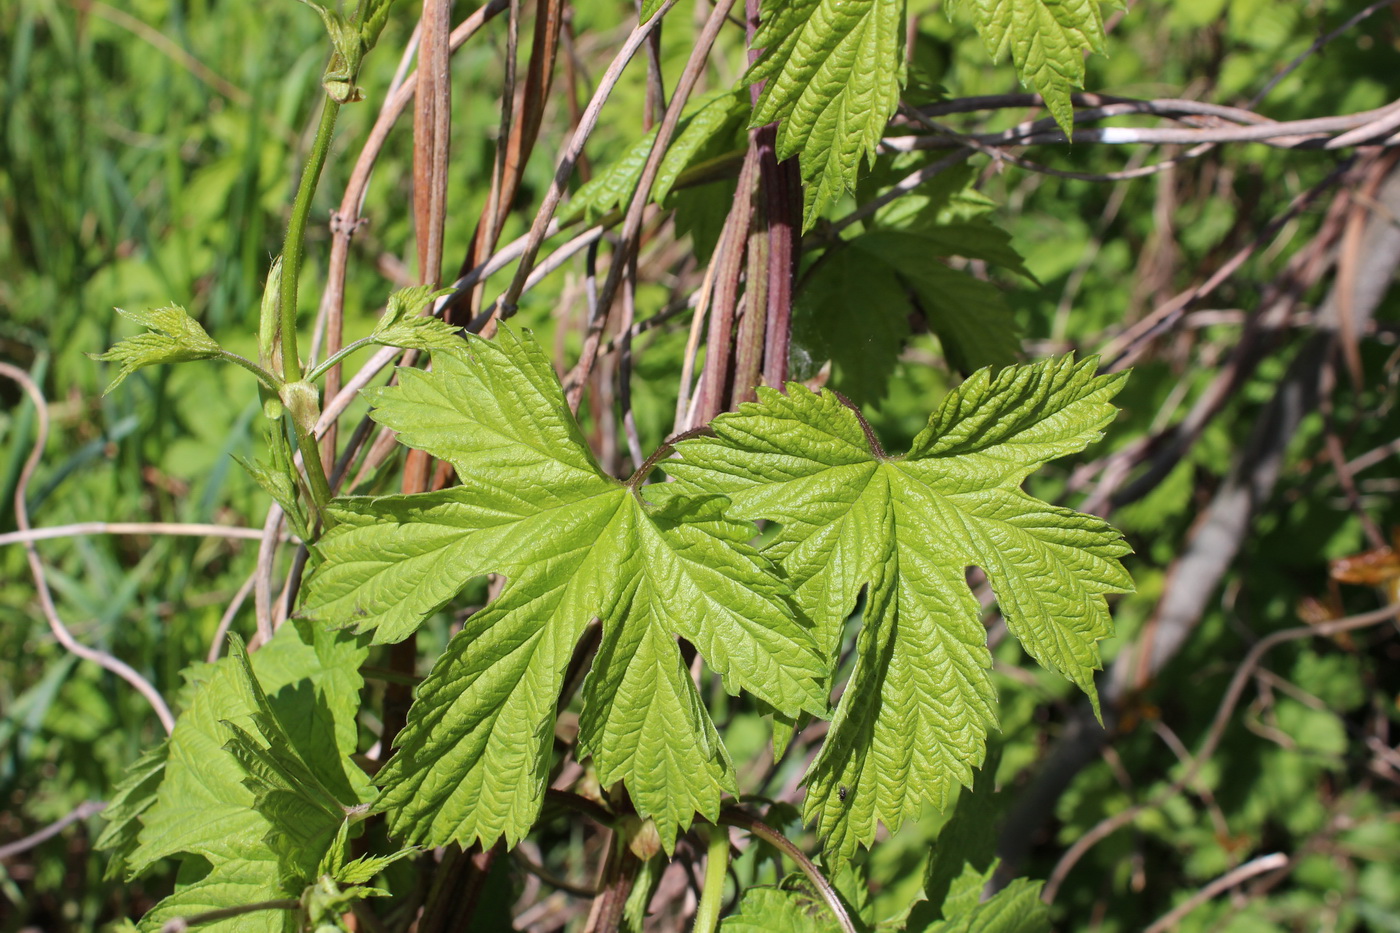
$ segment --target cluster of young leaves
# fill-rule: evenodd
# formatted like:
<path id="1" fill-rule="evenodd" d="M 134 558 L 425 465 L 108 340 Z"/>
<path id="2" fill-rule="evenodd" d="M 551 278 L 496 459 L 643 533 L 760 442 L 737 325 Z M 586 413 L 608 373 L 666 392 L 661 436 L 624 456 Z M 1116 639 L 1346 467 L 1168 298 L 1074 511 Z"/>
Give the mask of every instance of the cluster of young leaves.
<path id="1" fill-rule="evenodd" d="M 678 482 L 648 485 L 611 479 L 597 467 L 569 410 L 554 371 L 533 341 L 504 328 L 494 343 L 470 337 L 465 352 L 438 353 L 432 372 L 401 371 L 400 386 L 371 393 L 375 418 L 412 446 L 453 463 L 463 485 L 437 493 L 337 500 L 302 613 L 322 623 L 373 633 L 375 642 L 400 641 L 476 577 L 492 571 L 510 578 L 499 597 L 469 619 L 420 688 L 396 754 L 382 774 L 379 803 L 396 834 L 409 842 L 515 843 L 540 813 L 557 703 L 569 662 L 591 618 L 602 622 L 601 644 L 584 686 L 579 742 L 605 788 L 621 782 L 639 813 L 654 820 L 667 851 L 697 813 L 714 820 L 724 793 L 738 794 L 733 766 L 681 659 L 675 635 L 692 643 L 731 693 L 749 692 L 790 722 L 803 713 L 822 716 L 843 624 L 866 592 L 856 669 L 836 711 L 832 732 L 810 773 L 806 810 L 838 860 L 873 841 L 878 821 L 895 828 L 926 800 L 945 805 L 957 783 L 969 783 L 995 716 L 985 632 L 963 574 L 974 563 L 987 571 L 1012 630 L 1035 658 L 1092 693 L 1097 641 L 1110 631 L 1104 595 L 1130 586 L 1117 558 L 1127 551 L 1114 531 L 1097 518 L 1046 505 L 1021 491 L 1020 484 L 1037 465 L 1083 448 L 1114 414 L 1109 401 L 1122 381 L 1067 358 L 975 375 L 944 402 L 906 456 L 888 457 L 857 413 L 830 392 L 761 390 L 760 400 L 713 422 L 714 437 L 685 441 L 667 467 Z M 761 553 L 750 545 L 758 518 L 780 522 L 780 531 Z"/>
<path id="2" fill-rule="evenodd" d="M 766 50 L 740 81 L 743 86 L 766 81 L 752 114 L 751 127 L 778 121 L 778 157 L 799 156 L 804 189 L 804 227 L 810 228 L 823 211 L 853 187 L 863 161 L 873 159 L 877 146 L 897 108 L 906 77 L 903 49 L 907 0 L 764 0 L 753 47 Z M 1099 0 L 965 0 L 988 50 L 996 60 L 1009 53 L 1022 82 L 1040 92 L 1057 123 L 1068 133 L 1072 123 L 1070 91 L 1083 83 L 1085 52 L 1102 52 L 1103 24 Z M 951 15 L 958 5 L 950 2 L 946 11 Z"/>

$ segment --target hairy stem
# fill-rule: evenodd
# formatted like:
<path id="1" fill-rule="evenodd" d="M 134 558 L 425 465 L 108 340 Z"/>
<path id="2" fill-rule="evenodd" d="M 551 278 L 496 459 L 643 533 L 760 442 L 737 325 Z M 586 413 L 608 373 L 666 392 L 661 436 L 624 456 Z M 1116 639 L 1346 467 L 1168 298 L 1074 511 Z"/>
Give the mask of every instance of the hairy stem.
<path id="1" fill-rule="evenodd" d="M 728 828 L 713 825 L 709 830 L 705 876 L 693 928 L 694 933 L 712 933 L 717 929 L 730 857 L 730 844 Z"/>

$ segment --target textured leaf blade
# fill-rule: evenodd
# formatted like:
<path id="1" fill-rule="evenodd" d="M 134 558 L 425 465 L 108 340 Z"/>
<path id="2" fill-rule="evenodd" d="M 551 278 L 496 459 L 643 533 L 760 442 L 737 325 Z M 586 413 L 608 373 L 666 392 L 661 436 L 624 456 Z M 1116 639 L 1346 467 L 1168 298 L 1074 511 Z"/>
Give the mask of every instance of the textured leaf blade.
<path id="1" fill-rule="evenodd" d="M 733 788 L 733 769 L 678 657 L 677 633 L 696 645 L 730 691 L 748 690 L 786 715 L 823 711 L 825 667 L 809 627 L 798 615 L 768 562 L 749 546 L 753 525 L 724 517 L 725 501 L 713 496 L 645 503 L 634 490 L 603 474 L 590 455 L 550 366 L 534 343 L 504 328 L 494 344 L 470 337 L 464 353 L 438 355 L 432 373 L 403 373 L 399 387 L 375 394 L 375 418 L 398 431 L 404 441 L 455 463 L 463 486 L 440 493 L 337 501 L 338 525 L 317 545 L 324 563 L 309 582 L 305 614 L 330 624 L 372 629 L 381 642 L 402 638 L 476 575 L 501 572 L 510 581 L 497 599 L 467 622 L 421 686 L 395 756 L 383 771 L 381 801 L 395 833 L 414 843 L 517 841 L 529 829 L 540 807 L 557 700 L 566 666 L 588 622 L 601 619 L 604 644 L 590 673 L 580 725 L 584 745 L 607 780 L 623 780 L 642 815 L 654 817 L 668 849 L 695 812 L 716 815 L 721 791 Z M 646 743 L 634 742 L 629 726 L 637 713 L 669 726 Z M 674 781 L 661 794 L 657 762 L 667 762 Z"/>
<path id="2" fill-rule="evenodd" d="M 777 521 L 781 529 L 767 550 L 792 581 L 799 607 L 816 621 L 823 648 L 833 653 L 843 622 L 866 593 L 855 666 L 822 750 L 808 774 L 807 819 L 814 819 L 831 852 L 841 859 L 873 841 L 878 822 L 895 828 L 927 800 L 943 806 L 957 783 L 969 785 L 996 717 L 984 630 L 963 574 L 973 564 L 987 571 L 1009 626 L 1038 661 L 1070 678 L 1093 697 L 1092 671 L 1099 664 L 1096 643 L 1111 630 L 1105 594 L 1127 591 L 1131 583 L 1118 561 L 1129 549 L 1103 520 L 1040 503 L 1018 488 L 1030 471 L 1050 459 L 1083 449 L 1112 417 L 1111 399 L 1123 378 L 1094 376 L 1094 363 L 1063 358 L 1001 371 L 980 371 L 946 399 L 904 457 L 890 458 L 877 451 L 855 414 L 829 392 L 817 394 L 790 383 L 788 396 L 760 389 L 760 399 L 714 421 L 715 437 L 684 441 L 670 471 L 690 487 L 728 496 L 737 517 Z"/>
<path id="3" fill-rule="evenodd" d="M 778 153 L 781 159 L 800 153 L 800 169 L 804 184 L 804 229 L 808 229 L 827 206 L 853 187 L 862 161 L 871 158 L 897 103 L 906 72 L 901 51 L 904 0 L 765 0 L 753 45 L 766 51 L 742 79 L 743 85 L 766 81 L 750 122 L 755 127 L 779 120 Z"/>
<path id="4" fill-rule="evenodd" d="M 119 373 L 104 391 L 104 395 L 110 393 L 138 370 L 153 365 L 216 358 L 223 354 L 220 346 L 181 306 L 173 305 L 142 312 L 117 309 L 119 314 L 148 329 L 145 333 L 120 341 L 104 353 L 92 356 L 95 360 L 120 363 Z"/>
<path id="5" fill-rule="evenodd" d="M 237 658 L 226 658 L 201 670 L 201 680 L 169 740 L 168 757 L 154 803 L 138 815 L 141 827 L 136 848 L 129 856 L 130 874 L 140 874 L 161 858 L 175 857 L 183 864 L 174 893 L 143 919 L 142 929 L 156 929 L 173 917 L 299 895 L 325 853 L 308 849 L 267 845 L 270 836 L 329 839 L 341 819 L 341 814 L 312 814 L 302 807 L 281 814 L 258 807 L 259 795 L 246 784 L 250 774 L 227 747 L 231 722 L 250 735 L 258 729 L 255 721 L 269 709 L 287 728 L 284 738 L 300 760 L 314 768 L 317 783 L 333 790 L 345 806 L 368 800 L 367 779 L 349 758 L 356 746 L 360 680 L 358 668 L 367 653 L 355 640 L 327 633 L 303 632 L 290 623 L 250 659 L 257 691 Z M 293 919 L 286 911 L 267 911 L 226 920 L 211 928 L 222 930 L 279 931 Z M 324 825 L 325 833 L 302 824 Z"/>
<path id="6" fill-rule="evenodd" d="M 959 0 L 971 9 L 975 24 L 993 60 L 999 60 L 1008 53 L 1023 83 L 1032 87 L 1042 95 L 1053 117 L 1067 135 L 1071 134 L 1073 119 L 1070 96 L 1072 90 L 1082 86 L 1085 72 L 1084 54 L 1103 52 L 1104 28 L 1099 0 Z"/>

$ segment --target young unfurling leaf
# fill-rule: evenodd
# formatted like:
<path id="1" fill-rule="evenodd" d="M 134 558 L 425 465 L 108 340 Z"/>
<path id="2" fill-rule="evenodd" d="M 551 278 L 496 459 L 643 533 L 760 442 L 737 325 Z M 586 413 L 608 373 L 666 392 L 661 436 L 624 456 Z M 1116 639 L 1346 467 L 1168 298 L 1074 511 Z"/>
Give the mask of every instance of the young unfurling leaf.
<path id="1" fill-rule="evenodd" d="M 385 311 L 370 338 L 375 343 L 409 349 L 429 350 L 454 349 L 460 345 L 459 329 L 438 318 L 418 313 L 430 302 L 451 293 L 453 289 L 434 289 L 430 286 L 413 286 L 396 291 L 390 296 Z"/>
<path id="2" fill-rule="evenodd" d="M 118 309 L 118 313 L 149 329 L 146 333 L 122 340 L 104 353 L 93 355 L 95 360 L 120 363 L 121 368 L 117 376 L 104 391 L 104 395 L 110 393 L 138 370 L 147 366 L 221 357 L 223 351 L 198 322 L 188 315 L 183 307 L 174 305 L 143 312 Z"/>

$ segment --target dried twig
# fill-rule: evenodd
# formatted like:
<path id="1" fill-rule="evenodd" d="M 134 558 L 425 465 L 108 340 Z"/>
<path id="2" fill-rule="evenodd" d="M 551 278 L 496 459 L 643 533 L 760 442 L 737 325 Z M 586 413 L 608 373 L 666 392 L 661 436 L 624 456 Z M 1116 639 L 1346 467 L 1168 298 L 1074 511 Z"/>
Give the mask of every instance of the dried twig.
<path id="1" fill-rule="evenodd" d="M 23 541 L 41 609 L 54 636 L 65 649 L 83 659 L 95 663 L 126 681 L 150 703 L 167 733 L 173 732 L 175 722 L 173 714 L 161 695 L 150 682 L 129 665 L 109 653 L 83 645 L 73 635 L 58 615 L 47 580 L 47 575 L 33 540 Z M 11 364 L 0 362 L 0 375 L 19 383 L 35 406 L 37 427 L 34 445 L 21 470 L 16 484 L 13 502 L 16 520 L 20 532 L 27 534 L 31 532 L 27 503 L 28 487 L 43 455 L 49 431 L 49 410 L 41 390 L 27 372 Z"/>
<path id="2" fill-rule="evenodd" d="M 0 534 L 0 546 L 71 537 L 94 535 L 142 535 L 204 537 L 223 538 L 233 540 L 260 540 L 263 533 L 258 529 L 234 526 L 194 523 L 148 522 L 115 522 L 93 521 L 33 529 Z"/>
<path id="3" fill-rule="evenodd" d="M 1272 853 L 1252 860 L 1230 871 L 1206 885 L 1200 890 L 1146 928 L 1143 933 L 1161 933 L 1174 928 L 1187 914 L 1216 896 L 1254 877 L 1286 866 L 1290 860 L 1282 853 Z"/>
<path id="4" fill-rule="evenodd" d="M 85 801 L 56 821 L 25 837 L 0 846 L 0 862 L 30 850 L 57 835 L 70 825 L 101 812 L 108 805 L 102 801 Z"/>

